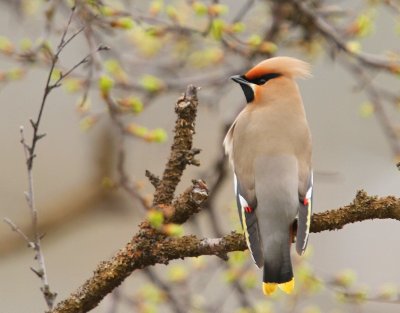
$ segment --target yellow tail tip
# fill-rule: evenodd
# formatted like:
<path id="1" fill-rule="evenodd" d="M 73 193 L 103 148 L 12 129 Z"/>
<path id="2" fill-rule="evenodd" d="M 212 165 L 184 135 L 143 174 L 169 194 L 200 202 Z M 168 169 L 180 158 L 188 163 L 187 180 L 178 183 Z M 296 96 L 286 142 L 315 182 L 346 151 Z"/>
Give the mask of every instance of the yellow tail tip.
<path id="1" fill-rule="evenodd" d="M 265 295 L 269 295 L 273 294 L 276 290 L 278 286 L 278 284 L 276 283 L 265 283 L 264 281 L 263 286 L 263 292 Z"/>
<path id="2" fill-rule="evenodd" d="M 293 292 L 295 283 L 294 282 L 294 278 L 288 282 L 277 284 L 279 283 L 267 283 L 263 282 L 263 293 L 268 296 L 272 294 L 276 291 L 278 287 L 283 291 L 288 294 L 290 294 Z"/>
<path id="3" fill-rule="evenodd" d="M 294 278 L 291 278 L 293 279 L 288 282 L 279 284 L 278 287 L 283 291 L 288 294 L 291 294 L 293 292 L 295 283 L 294 282 Z"/>

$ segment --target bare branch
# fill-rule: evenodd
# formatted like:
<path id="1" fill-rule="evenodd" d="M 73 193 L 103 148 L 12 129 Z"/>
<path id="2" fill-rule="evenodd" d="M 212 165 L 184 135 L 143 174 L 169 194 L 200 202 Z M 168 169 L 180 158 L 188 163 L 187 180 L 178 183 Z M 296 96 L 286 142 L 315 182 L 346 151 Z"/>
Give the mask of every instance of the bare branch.
<path id="1" fill-rule="evenodd" d="M 34 244 L 24 232 L 13 222 L 8 218 L 3 218 L 4 222 L 8 224 L 11 228 L 11 229 L 19 234 L 27 243 L 29 247 L 34 248 Z"/>
<path id="2" fill-rule="evenodd" d="M 67 44 L 82 31 L 78 31 L 67 40 L 65 38 L 67 34 L 73 18 L 75 7 L 73 7 L 70 14 L 67 25 L 64 29 L 57 51 L 52 57 L 51 62 L 50 69 L 48 74 L 44 92 L 36 120 L 30 119 L 30 121 L 33 131 L 31 145 L 27 144 L 24 133 L 24 127 L 20 127 L 21 142 L 24 152 L 26 162 L 28 178 L 28 190 L 25 195 L 31 214 L 31 221 L 33 236 L 33 240 L 30 240 L 9 218 L 4 221 L 9 224 L 29 245 L 35 252 L 35 259 L 38 263 L 38 269 L 32 269 L 42 281 L 42 285 L 41 290 L 44 296 L 49 311 L 53 308 L 55 299 L 57 294 L 50 289 L 43 252 L 41 246 L 41 242 L 42 236 L 39 231 L 38 226 L 38 213 L 35 202 L 35 198 L 33 178 L 33 161 L 36 156 L 35 152 L 37 143 L 41 139 L 46 135 L 43 133 L 39 133 L 39 128 L 42 118 L 47 98 L 53 88 L 58 87 L 62 79 L 71 73 L 75 68 L 84 63 L 86 58 L 75 66 L 64 75 L 62 75 L 55 83 L 51 85 L 51 79 L 60 54 Z"/>
<path id="3" fill-rule="evenodd" d="M 175 127 L 175 134 L 173 143 L 171 149 L 171 153 L 165 168 L 161 181 L 156 190 L 154 196 L 153 205 L 166 204 L 171 204 L 175 190 L 187 165 L 191 163 L 190 155 L 189 151 L 192 151 L 192 146 L 196 114 L 198 102 L 197 97 L 197 87 L 190 85 L 187 89 L 185 94 L 179 99 L 176 105 L 175 110 L 178 116 Z"/>
<path id="4" fill-rule="evenodd" d="M 149 178 L 149 180 L 154 187 L 157 188 L 160 183 L 160 178 L 154 174 L 152 173 L 148 170 L 145 171 L 145 176 Z"/>
<path id="5" fill-rule="evenodd" d="M 355 52 L 348 48 L 346 42 L 342 39 L 342 35 L 333 28 L 322 16 L 318 15 L 315 11 L 310 8 L 306 2 L 299 0 L 291 0 L 296 6 L 300 13 L 309 18 L 315 26 L 317 31 L 322 34 L 324 38 L 334 44 L 338 48 L 343 51 L 348 55 L 356 59 L 364 65 L 372 68 L 381 69 L 391 72 L 393 72 L 400 67 L 399 63 L 388 58 L 380 57 L 375 55 L 362 52 Z"/>
<path id="6" fill-rule="evenodd" d="M 375 196 L 369 196 L 366 192 L 361 190 L 357 194 L 352 203 L 341 208 L 320 213 L 312 214 L 311 232 L 315 233 L 330 230 L 337 230 L 342 228 L 346 225 L 351 223 L 360 222 L 365 220 L 378 219 L 391 219 L 400 220 L 400 199 L 392 196 L 390 196 L 379 198 Z"/>
<path id="7" fill-rule="evenodd" d="M 153 272 L 150 268 L 146 268 L 145 270 L 144 268 L 144 273 L 149 279 L 149 280 L 155 284 L 166 294 L 168 298 L 168 302 L 172 310 L 176 313 L 186 313 L 187 311 L 180 302 L 178 298 L 174 295 L 172 288 L 166 283 L 159 278 L 154 271 Z"/>

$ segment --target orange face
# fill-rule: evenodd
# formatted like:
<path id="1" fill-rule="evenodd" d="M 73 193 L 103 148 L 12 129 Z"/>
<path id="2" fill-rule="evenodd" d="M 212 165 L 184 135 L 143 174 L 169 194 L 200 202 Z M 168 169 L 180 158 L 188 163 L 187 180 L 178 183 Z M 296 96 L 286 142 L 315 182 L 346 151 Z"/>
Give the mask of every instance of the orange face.
<path id="1" fill-rule="evenodd" d="M 286 77 L 290 79 L 297 77 L 305 78 L 310 76 L 309 65 L 305 62 L 289 57 L 275 57 L 262 61 L 251 69 L 244 75 L 239 75 L 231 77 L 235 82 L 239 83 L 245 95 L 247 102 L 249 103 L 260 98 L 260 94 L 264 89 L 262 86 L 270 80 L 280 77 Z"/>

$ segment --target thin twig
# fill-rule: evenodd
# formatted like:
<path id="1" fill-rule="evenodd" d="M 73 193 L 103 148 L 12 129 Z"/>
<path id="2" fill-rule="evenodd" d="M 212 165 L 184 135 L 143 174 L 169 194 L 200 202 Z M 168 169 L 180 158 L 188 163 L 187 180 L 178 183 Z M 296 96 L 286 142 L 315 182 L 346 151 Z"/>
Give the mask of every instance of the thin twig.
<path id="1" fill-rule="evenodd" d="M 50 68 L 47 78 L 42 99 L 36 120 L 29 119 L 33 130 L 31 145 L 27 143 L 24 132 L 24 128 L 20 126 L 20 140 L 24 153 L 26 162 L 28 178 L 28 190 L 25 195 L 31 214 L 31 224 L 33 235 L 33 240 L 30 240 L 10 219 L 5 219 L 5 222 L 24 239 L 35 252 L 35 258 L 38 264 L 38 269 L 31 269 L 41 279 L 42 283 L 41 290 L 44 296 L 49 311 L 53 308 L 55 299 L 57 294 L 51 291 L 48 278 L 44 256 L 41 246 L 41 240 L 43 236 L 39 231 L 38 226 L 38 211 L 36 207 L 35 198 L 33 176 L 33 162 L 36 155 L 35 152 L 38 141 L 44 137 L 45 133 L 39 133 L 39 128 L 43 115 L 45 106 L 48 96 L 52 90 L 60 85 L 61 80 L 70 74 L 79 66 L 87 61 L 87 57 L 73 67 L 63 75 L 53 84 L 50 83 L 61 52 L 83 29 L 79 30 L 66 40 L 66 37 L 74 15 L 75 8 L 73 6 L 66 26 L 61 37 L 56 53 L 52 56 Z"/>
<path id="2" fill-rule="evenodd" d="M 8 218 L 4 218 L 3 221 L 10 226 L 12 230 L 18 233 L 21 237 L 23 239 L 26 241 L 29 247 L 34 248 L 34 244 L 26 234 L 12 221 Z"/>
<path id="3" fill-rule="evenodd" d="M 144 269 L 144 273 L 149 280 L 153 283 L 157 285 L 167 296 L 169 301 L 168 302 L 168 303 L 173 311 L 173 312 L 178 313 L 186 313 L 187 311 L 182 305 L 179 301 L 179 299 L 174 295 L 173 290 L 168 284 L 161 280 L 153 270 L 149 268 L 145 268 L 147 269 Z"/>

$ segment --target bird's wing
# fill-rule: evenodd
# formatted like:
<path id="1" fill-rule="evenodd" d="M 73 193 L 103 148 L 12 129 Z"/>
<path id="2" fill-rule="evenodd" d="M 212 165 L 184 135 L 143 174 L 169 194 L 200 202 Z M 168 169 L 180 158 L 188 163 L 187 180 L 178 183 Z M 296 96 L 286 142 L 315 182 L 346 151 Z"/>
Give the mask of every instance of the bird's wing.
<path id="1" fill-rule="evenodd" d="M 245 235 L 247 245 L 251 253 L 253 259 L 256 265 L 260 268 L 264 265 L 261 239 L 258 222 L 256 209 L 257 205 L 256 198 L 252 201 L 247 201 L 244 196 L 244 192 L 241 192 L 241 187 L 240 183 L 237 179 L 236 174 L 234 174 L 236 199 L 240 219 Z"/>
<path id="2" fill-rule="evenodd" d="M 313 173 L 311 172 L 307 191 L 304 198 L 300 198 L 300 203 L 299 207 L 297 227 L 296 242 L 296 250 L 299 255 L 303 254 L 305 250 L 307 245 L 310 227 L 311 222 L 312 208 L 313 184 Z"/>

